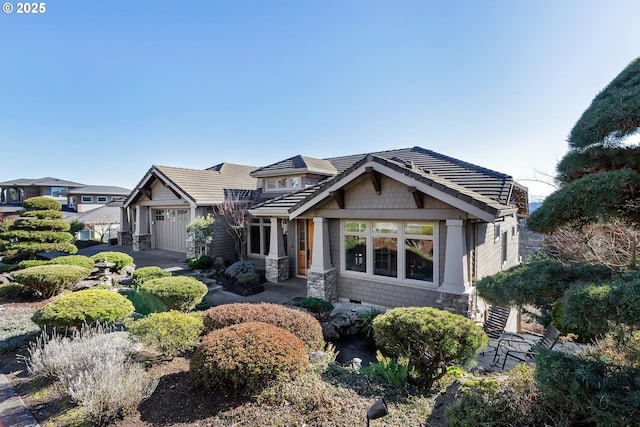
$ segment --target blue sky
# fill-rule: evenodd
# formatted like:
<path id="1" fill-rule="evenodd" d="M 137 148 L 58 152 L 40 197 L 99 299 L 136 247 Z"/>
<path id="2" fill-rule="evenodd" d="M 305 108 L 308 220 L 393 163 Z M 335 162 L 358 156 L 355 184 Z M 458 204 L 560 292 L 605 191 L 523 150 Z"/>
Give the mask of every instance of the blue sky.
<path id="1" fill-rule="evenodd" d="M 299 154 L 322 158 L 389 149 L 419 146 L 514 176 L 530 188 L 531 196 L 546 195 L 552 188 L 525 180 L 545 177 L 535 172 L 553 174 L 557 161 L 566 153 L 566 136 L 596 94 L 640 53 L 640 2 L 633 0 L 490 0 L 478 1 L 328 0 L 190 1 L 46 0 L 46 12 L 40 15 L 0 14 L 0 138 L 1 154 L 0 181 L 51 176 L 89 184 L 134 187 L 152 164 L 205 168 L 224 161 L 262 166 Z"/>

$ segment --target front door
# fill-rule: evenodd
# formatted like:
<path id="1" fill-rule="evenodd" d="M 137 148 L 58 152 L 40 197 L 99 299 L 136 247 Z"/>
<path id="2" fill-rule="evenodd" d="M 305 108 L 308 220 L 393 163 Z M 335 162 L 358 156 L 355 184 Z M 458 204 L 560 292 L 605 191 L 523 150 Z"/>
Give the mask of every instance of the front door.
<path id="1" fill-rule="evenodd" d="M 305 219 L 297 219 L 297 232 L 298 238 L 297 242 L 298 246 L 298 275 L 306 275 L 307 269 L 311 266 L 312 260 L 313 234 L 313 220 Z"/>

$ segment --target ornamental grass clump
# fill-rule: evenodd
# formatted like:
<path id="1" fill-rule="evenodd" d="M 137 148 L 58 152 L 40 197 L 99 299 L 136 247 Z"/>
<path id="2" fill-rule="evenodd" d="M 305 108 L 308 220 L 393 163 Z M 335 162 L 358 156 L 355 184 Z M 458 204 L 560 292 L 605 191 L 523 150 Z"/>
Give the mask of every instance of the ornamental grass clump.
<path id="1" fill-rule="evenodd" d="M 88 289 L 64 295 L 42 307 L 33 315 L 32 320 L 42 328 L 81 328 L 83 324 L 106 323 L 114 323 L 123 320 L 134 312 L 134 306 L 127 298 L 115 292 L 103 289 Z"/>
<path id="2" fill-rule="evenodd" d="M 26 268 L 13 273 L 13 279 L 19 283 L 30 288 L 35 294 L 44 298 L 48 298 L 56 295 L 65 289 L 69 289 L 74 285 L 90 274 L 90 270 L 83 267 L 72 265 L 43 265 Z"/>
<path id="3" fill-rule="evenodd" d="M 410 363 L 415 369 L 422 384 L 428 389 L 439 379 L 446 375 L 448 366 L 464 366 L 470 363 L 488 343 L 488 338 L 480 326 L 465 317 L 429 307 L 404 307 L 390 310 L 376 317 L 373 322 L 374 338 L 378 347 L 386 349 L 398 357 L 402 356 L 408 358 Z"/>
<path id="4" fill-rule="evenodd" d="M 307 354 L 301 340 L 286 330 L 263 322 L 249 322 L 218 329 L 206 335 L 190 361 L 190 368 L 198 384 L 212 390 L 222 387 L 241 394 L 253 394 L 262 390 L 275 382 L 291 379 L 304 372 L 309 364 Z"/>
<path id="5" fill-rule="evenodd" d="M 148 379 L 144 369 L 132 361 L 133 343 L 129 340 L 126 332 L 113 332 L 112 328 L 102 325 L 89 326 L 85 325 L 70 336 L 60 334 L 55 332 L 51 334 L 44 333 L 37 341 L 29 346 L 29 355 L 23 359 L 30 375 L 54 379 L 73 401 L 85 408 L 85 414 L 92 424 L 103 425 L 134 410 L 139 404 L 153 393 L 158 381 Z"/>
<path id="6" fill-rule="evenodd" d="M 192 277 L 186 276 L 173 276 L 148 280 L 143 283 L 137 288 L 151 311 L 159 312 L 168 310 L 191 311 L 201 302 L 208 291 L 207 286 L 202 282 Z"/>
<path id="7" fill-rule="evenodd" d="M 135 321 L 129 322 L 127 326 L 129 331 L 143 343 L 158 350 L 164 355 L 170 357 L 176 356 L 192 350 L 199 344 L 201 333 L 204 327 L 201 313 L 197 312 L 191 313 L 187 313 L 171 310 L 172 311 L 157 313 L 152 313 L 145 317 Z"/>
<path id="8" fill-rule="evenodd" d="M 205 330 L 210 331 L 232 325 L 248 322 L 264 322 L 277 326 L 290 332 L 301 339 L 308 351 L 316 351 L 324 349 L 324 340 L 320 324 L 313 316 L 300 310 L 285 307 L 277 304 L 265 303 L 257 304 L 243 303 L 223 304 L 209 309 L 203 313 L 204 318 Z"/>

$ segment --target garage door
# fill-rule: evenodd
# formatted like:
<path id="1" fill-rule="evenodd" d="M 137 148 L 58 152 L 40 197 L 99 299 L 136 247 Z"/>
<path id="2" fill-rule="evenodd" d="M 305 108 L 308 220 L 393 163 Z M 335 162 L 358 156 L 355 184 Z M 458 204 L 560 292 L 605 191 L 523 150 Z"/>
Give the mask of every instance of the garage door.
<path id="1" fill-rule="evenodd" d="M 153 216 L 153 233 L 155 241 L 155 248 L 182 252 L 186 252 L 186 231 L 189 221 L 189 209 L 176 209 L 168 208 L 166 209 L 154 209 L 152 214 Z"/>

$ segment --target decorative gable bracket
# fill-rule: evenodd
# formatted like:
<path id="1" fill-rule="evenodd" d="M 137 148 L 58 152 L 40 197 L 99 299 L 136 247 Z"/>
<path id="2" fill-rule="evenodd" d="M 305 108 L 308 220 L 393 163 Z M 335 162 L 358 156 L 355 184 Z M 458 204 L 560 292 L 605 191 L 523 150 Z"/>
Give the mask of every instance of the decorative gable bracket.
<path id="1" fill-rule="evenodd" d="M 345 208 L 344 197 L 344 191 L 343 189 L 339 189 L 335 191 L 332 191 L 329 193 L 331 197 L 333 197 L 337 204 L 340 209 L 344 209 Z"/>
<path id="2" fill-rule="evenodd" d="M 417 208 L 421 210 L 424 206 L 424 195 L 425 194 L 420 191 L 414 186 L 410 186 L 409 188 L 408 186 L 408 191 L 412 194 Z"/>
<path id="3" fill-rule="evenodd" d="M 369 175 L 370 179 L 375 191 L 376 191 L 377 195 L 381 195 L 381 174 L 377 171 L 375 171 L 373 167 L 366 167 L 365 169 L 367 174 Z"/>

